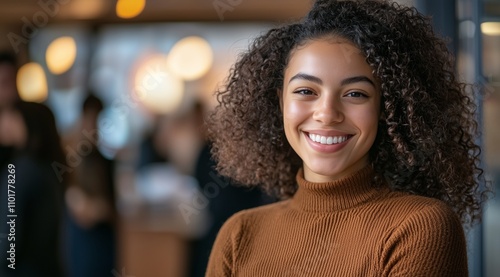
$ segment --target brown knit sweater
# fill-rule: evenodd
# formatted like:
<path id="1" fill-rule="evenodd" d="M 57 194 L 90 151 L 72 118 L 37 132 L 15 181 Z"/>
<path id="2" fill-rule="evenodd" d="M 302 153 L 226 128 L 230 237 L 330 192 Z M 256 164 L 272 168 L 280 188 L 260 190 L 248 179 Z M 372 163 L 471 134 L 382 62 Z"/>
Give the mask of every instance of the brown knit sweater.
<path id="1" fill-rule="evenodd" d="M 447 205 L 437 200 L 393 191 L 386 187 L 376 189 L 370 184 L 374 173 L 371 167 L 367 167 L 348 177 L 331 183 L 313 183 L 305 181 L 301 170 L 297 175 L 298 191 L 292 199 L 261 207 L 240 212 L 229 219 L 220 230 L 212 251 L 206 276 L 254 276 L 261 277 L 284 276 L 433 276 L 447 277 L 468 276 L 467 265 L 466 244 L 462 226 L 458 218 Z"/>

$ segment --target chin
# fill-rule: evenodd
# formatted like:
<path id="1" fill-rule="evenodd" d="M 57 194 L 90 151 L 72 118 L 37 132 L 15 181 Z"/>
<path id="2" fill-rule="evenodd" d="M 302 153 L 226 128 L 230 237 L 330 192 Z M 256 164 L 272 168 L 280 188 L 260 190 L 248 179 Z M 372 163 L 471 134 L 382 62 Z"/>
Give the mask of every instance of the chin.
<path id="1" fill-rule="evenodd" d="M 330 179 L 337 179 L 339 175 L 343 174 L 342 173 L 345 169 L 340 167 L 334 166 L 336 165 L 327 166 L 321 165 L 323 166 L 313 166 L 309 167 L 310 171 L 315 174 L 322 177 Z"/>

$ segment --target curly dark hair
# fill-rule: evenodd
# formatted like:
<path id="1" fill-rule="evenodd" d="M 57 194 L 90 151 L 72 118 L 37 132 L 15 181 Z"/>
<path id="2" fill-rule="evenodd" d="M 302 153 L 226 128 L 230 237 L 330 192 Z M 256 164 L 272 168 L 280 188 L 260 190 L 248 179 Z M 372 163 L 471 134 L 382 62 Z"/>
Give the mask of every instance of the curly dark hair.
<path id="1" fill-rule="evenodd" d="M 247 52 L 240 56 L 230 73 L 225 86 L 217 92 L 218 105 L 209 119 L 209 136 L 213 144 L 212 152 L 217 161 L 220 173 L 242 184 L 262 186 L 268 193 L 283 198 L 292 196 L 297 188 L 295 177 L 297 170 L 303 165 L 301 160 L 288 143 L 284 133 L 283 118 L 279 103 L 284 74 L 290 55 L 296 47 L 312 40 L 331 36 L 347 39 L 353 43 L 362 51 L 380 84 L 382 118 L 379 122 L 377 138 L 370 151 L 370 161 L 377 174 L 373 185 L 389 184 L 393 190 L 398 190 L 442 200 L 451 206 L 464 223 L 472 223 L 481 218 L 481 207 L 485 197 L 482 189 L 483 171 L 480 167 L 480 148 L 475 141 L 479 132 L 475 117 L 476 107 L 467 85 L 457 80 L 454 71 L 454 61 L 443 39 L 436 35 L 432 28 L 430 20 L 412 8 L 382 0 L 352 1 L 317 0 L 309 13 L 302 21 L 273 29 L 256 39 Z"/>

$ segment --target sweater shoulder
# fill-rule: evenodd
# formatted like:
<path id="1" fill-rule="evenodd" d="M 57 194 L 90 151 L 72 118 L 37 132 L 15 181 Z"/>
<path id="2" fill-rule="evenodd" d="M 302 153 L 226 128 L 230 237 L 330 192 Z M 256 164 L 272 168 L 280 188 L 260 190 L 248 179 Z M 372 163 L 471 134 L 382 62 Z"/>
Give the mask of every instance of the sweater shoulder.
<path id="1" fill-rule="evenodd" d="M 232 215 L 223 225 L 219 231 L 216 239 L 214 243 L 210 257 L 206 276 L 234 276 L 235 264 L 239 257 L 242 249 L 241 244 L 249 238 L 253 237 L 257 232 L 262 223 L 271 218 L 270 216 L 276 215 L 278 211 L 282 209 L 286 206 L 288 201 L 283 201 L 254 208 L 243 210 Z"/>
<path id="2" fill-rule="evenodd" d="M 459 217 L 448 204 L 440 200 L 432 198 L 399 192 L 393 192 L 391 196 L 383 206 L 390 207 L 391 212 L 384 218 L 393 218 L 386 231 L 386 242 L 401 242 L 401 240 L 407 240 L 412 242 L 412 244 L 427 243 L 433 242 L 434 246 L 441 245 L 442 248 L 448 243 L 445 248 L 452 249 L 459 252 L 463 250 L 465 242 L 462 223 Z"/>
<path id="3" fill-rule="evenodd" d="M 274 216 L 275 214 L 279 213 L 288 209 L 289 201 L 291 200 L 285 200 L 252 208 L 239 211 L 230 217 L 227 222 L 231 221 L 232 222 L 227 224 L 245 224 L 252 223 L 261 219 L 265 219 L 265 218 Z"/>
<path id="4" fill-rule="evenodd" d="M 247 235 L 255 233 L 264 222 L 276 219 L 282 211 L 286 211 L 288 208 L 289 200 L 286 200 L 248 209 L 242 210 L 234 214 L 224 223 L 219 232 L 218 236 L 232 237 L 234 241 L 238 242 L 244 234 Z"/>
<path id="5" fill-rule="evenodd" d="M 383 205 L 391 207 L 391 211 L 402 220 L 407 219 L 411 217 L 416 218 L 420 218 L 429 220 L 447 218 L 451 218 L 458 219 L 458 217 L 451 207 L 444 202 L 440 200 L 432 198 L 400 192 L 391 192 L 389 197 L 383 200 L 382 201 Z"/>
<path id="6" fill-rule="evenodd" d="M 387 200 L 386 205 L 391 205 L 392 217 L 391 227 L 386 230 L 381 251 L 380 265 L 384 272 L 383 276 L 466 276 L 467 268 L 466 242 L 460 219 L 450 206 L 439 200 L 426 197 L 394 192 L 392 197 Z"/>

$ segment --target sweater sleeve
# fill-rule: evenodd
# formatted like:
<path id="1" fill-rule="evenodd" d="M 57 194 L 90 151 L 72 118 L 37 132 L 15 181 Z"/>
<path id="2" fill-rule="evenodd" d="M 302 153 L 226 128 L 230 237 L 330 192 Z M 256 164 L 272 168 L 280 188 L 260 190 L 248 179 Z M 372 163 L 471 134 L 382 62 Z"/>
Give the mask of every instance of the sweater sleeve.
<path id="1" fill-rule="evenodd" d="M 382 250 L 381 266 L 384 274 L 381 276 L 423 276 L 430 277 L 434 276 L 445 277 L 452 277 L 468 276 L 466 244 L 465 237 L 462 226 L 459 219 L 453 211 L 443 203 L 439 203 L 429 205 L 409 216 L 387 236 L 388 238 Z"/>
<path id="2" fill-rule="evenodd" d="M 205 277 L 219 277 L 234 276 L 235 267 L 234 266 L 237 255 L 238 246 L 241 237 L 242 225 L 242 212 L 239 212 L 228 219 L 221 228 L 214 243 L 210 256 Z"/>

